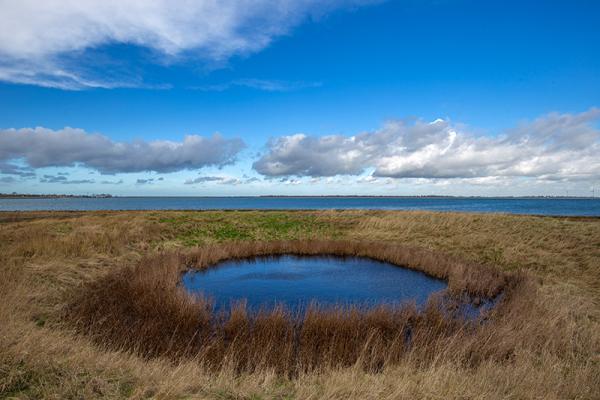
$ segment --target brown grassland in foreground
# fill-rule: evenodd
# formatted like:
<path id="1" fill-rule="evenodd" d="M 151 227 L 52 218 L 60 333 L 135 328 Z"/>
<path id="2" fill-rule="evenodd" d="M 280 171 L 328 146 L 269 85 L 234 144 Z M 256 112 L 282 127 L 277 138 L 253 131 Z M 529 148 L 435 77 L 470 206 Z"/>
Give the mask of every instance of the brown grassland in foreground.
<path id="1" fill-rule="evenodd" d="M 0 213 L 0 398 L 213 398 L 217 399 L 426 398 L 562 398 L 600 399 L 600 219 L 419 212 L 354 211 L 229 211 L 193 212 L 158 211 L 152 212 L 54 212 Z M 364 255 L 422 270 L 449 281 L 450 292 L 485 297 L 502 291 L 506 297 L 482 325 L 475 325 L 448 318 L 433 304 L 420 314 L 410 307 L 369 311 L 313 310 L 301 321 L 282 310 L 251 317 L 241 307 L 218 324 L 202 302 L 185 295 L 176 284 L 183 267 L 204 268 L 224 258 L 281 253 Z M 406 346 L 406 329 L 411 335 L 410 347 Z"/>

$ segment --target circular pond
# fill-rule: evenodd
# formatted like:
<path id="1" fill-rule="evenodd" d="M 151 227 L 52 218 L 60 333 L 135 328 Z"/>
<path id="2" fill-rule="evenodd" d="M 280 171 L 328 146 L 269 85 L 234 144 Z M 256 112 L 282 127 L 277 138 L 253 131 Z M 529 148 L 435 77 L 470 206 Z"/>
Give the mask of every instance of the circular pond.
<path id="1" fill-rule="evenodd" d="M 225 261 L 205 270 L 185 272 L 182 279 L 183 286 L 191 293 L 204 296 L 213 299 L 216 311 L 227 311 L 232 304 L 245 300 L 249 309 L 256 310 L 282 304 L 291 310 L 300 309 L 314 302 L 322 306 L 342 305 L 349 306 L 370 307 L 381 304 L 392 305 L 415 301 L 418 305 L 423 304 L 432 293 L 445 289 L 448 285 L 445 281 L 431 277 L 421 272 L 415 271 L 388 263 L 361 257 L 308 256 L 285 255 L 273 257 L 258 257 L 249 259 Z"/>

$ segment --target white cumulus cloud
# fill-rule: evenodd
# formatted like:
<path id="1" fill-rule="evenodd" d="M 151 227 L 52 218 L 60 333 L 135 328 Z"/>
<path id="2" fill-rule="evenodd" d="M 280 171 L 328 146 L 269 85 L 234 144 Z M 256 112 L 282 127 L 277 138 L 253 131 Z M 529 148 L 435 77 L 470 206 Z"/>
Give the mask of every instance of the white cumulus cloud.
<path id="1" fill-rule="evenodd" d="M 44 128 L 0 130 L 0 173 L 6 171 L 11 174 L 19 174 L 30 170 L 14 166 L 15 161 L 24 162 L 28 168 L 61 167 L 80 165 L 106 174 L 149 171 L 170 172 L 188 169 L 197 169 L 209 166 L 223 166 L 234 162 L 237 155 L 245 146 L 241 139 L 227 139 L 218 134 L 207 137 L 187 134 L 181 142 L 163 140 L 149 141 L 118 142 L 99 134 L 92 134 L 80 129 L 67 128 L 57 131 Z"/>
<path id="2" fill-rule="evenodd" d="M 552 113 L 523 124 L 499 136 L 478 135 L 471 133 L 465 128 L 440 119 L 428 123 L 421 120 L 410 123 L 403 121 L 392 121 L 385 124 L 380 130 L 362 133 L 354 136 L 332 135 L 319 137 L 300 134 L 280 137 L 270 141 L 266 152 L 252 165 L 258 172 L 269 177 L 358 175 L 369 169 L 373 169 L 373 177 L 432 179 L 470 179 L 482 181 L 500 177 L 527 177 L 551 181 L 561 181 L 600 180 L 600 131 L 596 123 L 600 118 L 600 109 L 594 108 L 580 114 L 564 114 Z"/>
<path id="3" fill-rule="evenodd" d="M 105 45 L 121 44 L 137 46 L 148 49 L 164 61 L 173 62 L 182 56 L 211 61 L 222 61 L 234 55 L 246 55 L 260 50 L 269 45 L 274 38 L 283 35 L 306 18 L 316 18 L 334 9 L 374 2 L 368 0 L 142 0 L 0 0 L 0 80 L 68 89 L 140 85 L 132 76 L 98 76 L 91 71 L 100 57 L 86 57 L 86 51 L 96 50 Z"/>

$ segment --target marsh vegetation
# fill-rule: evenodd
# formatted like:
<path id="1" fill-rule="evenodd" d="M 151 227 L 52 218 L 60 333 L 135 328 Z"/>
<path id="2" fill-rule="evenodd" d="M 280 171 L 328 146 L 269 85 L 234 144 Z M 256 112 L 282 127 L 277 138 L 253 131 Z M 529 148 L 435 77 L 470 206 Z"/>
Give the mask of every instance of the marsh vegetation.
<path id="1" fill-rule="evenodd" d="M 122 269 L 81 287 L 74 295 L 64 312 L 65 318 L 75 324 L 78 332 L 87 334 L 104 347 L 129 349 L 142 357 L 165 357 L 175 359 L 195 359 L 210 371 L 220 371 L 225 368 L 240 372 L 271 371 L 289 377 L 317 370 L 363 365 L 367 371 L 379 371 L 387 365 L 397 364 L 405 354 L 425 360 L 432 359 L 440 348 L 453 341 L 462 345 L 477 343 L 484 339 L 476 337 L 479 331 L 496 329 L 465 318 L 456 305 L 465 297 L 492 298 L 502 293 L 503 299 L 493 318 L 509 313 L 518 291 L 522 301 L 527 280 L 522 273 L 504 273 L 482 265 L 467 264 L 432 251 L 387 244 L 364 242 L 307 240 L 303 241 L 248 242 L 211 245 L 185 252 L 166 252 L 145 257 L 134 267 Z M 432 298 L 421 312 L 414 305 L 377 307 L 371 310 L 354 307 L 320 307 L 316 305 L 301 313 L 281 307 L 256 313 L 250 312 L 242 303 L 227 313 L 216 313 L 208 300 L 189 296 L 179 284 L 181 272 L 188 268 L 205 269 L 223 260 L 282 254 L 355 256 L 368 257 L 419 270 L 448 281 L 450 294 L 441 305 L 441 298 Z M 489 357 L 506 357 L 504 348 L 497 355 L 491 348 L 485 353 L 470 347 L 464 361 L 470 363 Z"/>

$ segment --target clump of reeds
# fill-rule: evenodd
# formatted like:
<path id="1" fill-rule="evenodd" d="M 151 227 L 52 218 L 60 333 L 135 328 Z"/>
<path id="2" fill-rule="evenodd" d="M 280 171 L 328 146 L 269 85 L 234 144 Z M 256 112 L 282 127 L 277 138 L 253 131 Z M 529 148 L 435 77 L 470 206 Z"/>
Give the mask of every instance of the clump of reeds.
<path id="1" fill-rule="evenodd" d="M 359 365 L 370 371 L 377 371 L 406 357 L 424 363 L 430 362 L 442 353 L 450 351 L 466 363 L 475 364 L 490 358 L 504 359 L 510 351 L 495 343 L 481 344 L 481 334 L 491 335 L 487 328 L 492 322 L 470 321 L 453 312 L 447 300 L 466 296 L 488 298 L 502 294 L 502 302 L 492 313 L 497 320 L 511 313 L 516 294 L 523 295 L 529 282 L 521 273 L 501 273 L 488 266 L 469 264 L 442 254 L 426 250 L 379 243 L 328 241 L 281 241 L 277 242 L 249 242 L 212 245 L 186 252 L 168 252 L 145 257 L 138 265 L 124 268 L 78 289 L 65 310 L 65 318 L 74 323 L 77 330 L 91 336 L 99 344 L 113 348 L 128 349 L 144 357 L 194 358 L 209 369 L 216 370 L 226 367 L 242 372 L 273 370 L 282 374 L 292 375 L 302 372 Z M 178 284 L 182 271 L 191 268 L 208 268 L 223 260 L 282 254 L 313 255 L 363 256 L 422 271 L 432 276 L 448 280 L 448 293 L 442 305 L 440 298 L 432 297 L 422 311 L 412 305 L 366 309 L 337 307 L 321 308 L 315 304 L 301 315 L 283 307 L 251 314 L 243 304 L 236 305 L 229 314 L 215 314 L 209 301 L 191 296 Z"/>

